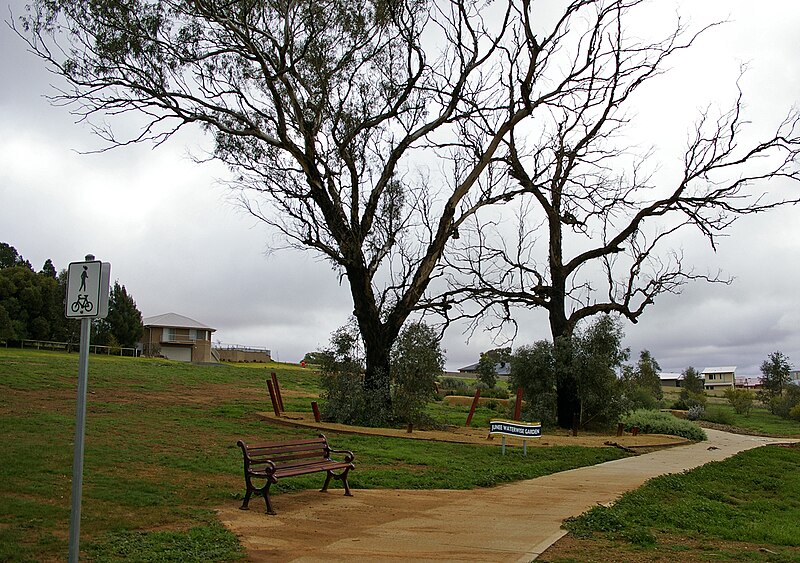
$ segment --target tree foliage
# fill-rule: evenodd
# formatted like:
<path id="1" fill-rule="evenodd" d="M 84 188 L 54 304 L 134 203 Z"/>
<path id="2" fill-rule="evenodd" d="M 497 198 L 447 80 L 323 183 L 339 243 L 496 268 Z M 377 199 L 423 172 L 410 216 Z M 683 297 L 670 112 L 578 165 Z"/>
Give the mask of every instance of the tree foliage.
<path id="1" fill-rule="evenodd" d="M 392 404 L 396 420 L 417 425 L 426 424 L 431 421 L 424 414 L 425 405 L 434 397 L 436 379 L 443 373 L 445 357 L 440 345 L 440 339 L 436 331 L 422 322 L 409 323 L 401 332 L 393 348 L 391 362 Z"/>
<path id="2" fill-rule="evenodd" d="M 438 334 L 430 327 L 420 322 L 408 324 L 402 331 L 392 350 L 391 372 L 385 375 L 392 391 L 392 412 L 380 412 L 382 403 L 376 395 L 377 390 L 365 384 L 363 345 L 356 322 L 353 318 L 350 323 L 336 330 L 331 337 L 330 346 L 321 353 L 321 380 L 323 404 L 322 412 L 326 419 L 342 423 L 370 426 L 400 422 L 421 425 L 430 422 L 424 414 L 425 405 L 434 395 L 436 378 L 443 372 L 444 358 Z"/>
<path id="3" fill-rule="evenodd" d="M 541 340 L 530 347 L 521 347 L 512 355 L 511 368 L 511 385 L 522 387 L 527 402 L 526 415 L 539 420 L 544 424 L 561 423 L 557 417 L 557 391 L 559 378 L 570 377 L 577 382 L 577 395 L 580 406 L 577 415 L 578 424 L 583 427 L 607 427 L 617 422 L 620 416 L 631 407 L 623 383 L 616 372 L 628 358 L 629 350 L 622 346 L 623 333 L 619 319 L 604 314 L 585 327 L 580 329 L 569 339 L 563 338 L 553 343 Z"/>
<path id="4" fill-rule="evenodd" d="M 0 243 L 0 252 L 3 265 L 0 269 L 0 339 L 15 341 L 29 339 L 45 340 L 67 342 L 74 341 L 77 334 L 76 322 L 65 319 L 64 301 L 66 290 L 66 276 L 57 277 L 53 275 L 54 268 L 49 258 L 40 273 L 35 273 L 29 262 L 16 252 L 15 248 L 5 243 Z"/>
<path id="5" fill-rule="evenodd" d="M 95 326 L 96 344 L 112 345 L 113 344 L 124 347 L 133 348 L 139 342 L 143 333 L 142 314 L 137 308 L 135 300 L 127 291 L 124 285 L 120 285 L 119 281 L 115 281 L 109 295 L 109 307 L 107 316 L 103 319 L 99 319 Z"/>
<path id="6" fill-rule="evenodd" d="M 791 380 L 791 364 L 789 358 L 780 351 L 776 351 L 769 354 L 768 358 L 762 363 L 760 368 L 762 373 L 760 380 L 762 388 L 757 394 L 760 401 L 769 407 L 775 415 L 778 403 L 777 399 L 781 397 L 788 384 Z"/>

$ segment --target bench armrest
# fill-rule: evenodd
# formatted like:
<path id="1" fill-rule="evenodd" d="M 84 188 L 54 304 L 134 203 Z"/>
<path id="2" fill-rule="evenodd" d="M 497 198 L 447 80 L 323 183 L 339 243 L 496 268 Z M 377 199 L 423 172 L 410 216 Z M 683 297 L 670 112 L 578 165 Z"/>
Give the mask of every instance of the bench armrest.
<path id="1" fill-rule="evenodd" d="M 354 455 L 352 451 L 346 450 L 339 450 L 328 448 L 329 453 L 344 454 L 345 454 L 345 460 L 343 460 L 347 463 L 351 463 L 354 459 Z"/>

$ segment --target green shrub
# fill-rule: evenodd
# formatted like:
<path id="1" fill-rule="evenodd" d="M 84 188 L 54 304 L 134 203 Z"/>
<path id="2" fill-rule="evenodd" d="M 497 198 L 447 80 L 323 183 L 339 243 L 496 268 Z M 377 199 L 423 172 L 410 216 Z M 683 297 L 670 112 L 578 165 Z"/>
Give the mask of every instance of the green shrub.
<path id="1" fill-rule="evenodd" d="M 710 422 L 729 426 L 734 424 L 734 415 L 728 410 L 717 407 L 707 409 L 702 419 Z"/>
<path id="2" fill-rule="evenodd" d="M 686 390 L 683 390 L 678 401 L 671 407 L 676 410 L 688 410 L 694 406 L 701 406 L 705 408 L 708 400 L 704 392 L 694 392 Z"/>
<path id="3" fill-rule="evenodd" d="M 724 393 L 726 398 L 737 414 L 749 416 L 756 396 L 751 391 L 744 389 L 740 389 L 728 388 Z"/>
<path id="4" fill-rule="evenodd" d="M 470 388 L 466 381 L 460 378 L 452 377 L 442 377 L 439 382 L 439 385 L 442 391 L 446 394 L 450 394 L 457 395 L 456 391 L 464 391 L 466 395 Z"/>
<path id="5" fill-rule="evenodd" d="M 664 434 L 681 436 L 691 440 L 702 441 L 707 440 L 706 434 L 702 428 L 687 420 L 679 419 L 670 414 L 657 411 L 640 409 L 628 414 L 622 418 L 622 422 L 628 432 L 634 426 L 638 426 L 641 433 Z"/>

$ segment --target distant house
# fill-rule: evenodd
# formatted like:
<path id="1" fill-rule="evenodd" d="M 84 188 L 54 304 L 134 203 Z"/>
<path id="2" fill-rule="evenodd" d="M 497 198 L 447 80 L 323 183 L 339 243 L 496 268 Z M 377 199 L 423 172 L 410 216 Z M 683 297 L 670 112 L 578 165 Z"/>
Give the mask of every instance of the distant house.
<path id="1" fill-rule="evenodd" d="M 510 375 L 510 362 L 498 362 L 495 366 L 495 370 L 498 376 L 506 376 Z M 464 374 L 478 374 L 478 363 L 475 363 L 458 369 L 459 373 Z"/>
<path id="2" fill-rule="evenodd" d="M 704 379 L 704 384 L 705 388 L 711 390 L 716 389 L 733 388 L 735 385 L 735 376 L 736 366 L 725 366 L 721 367 L 706 367 L 701 373 Z"/>
<path id="3" fill-rule="evenodd" d="M 683 377 L 683 373 L 667 372 L 659 372 L 659 377 L 662 387 L 682 387 Z"/>
<path id="4" fill-rule="evenodd" d="M 189 362 L 213 362 L 211 343 L 211 334 L 216 330 L 193 319 L 174 313 L 168 313 L 160 315 L 149 317 L 143 319 L 144 331 L 142 338 L 142 347 L 144 355 L 162 356 L 174 360 Z"/>
<path id="5" fill-rule="evenodd" d="M 759 376 L 735 376 L 735 387 L 749 389 L 758 388 L 762 388 L 761 377 Z"/>

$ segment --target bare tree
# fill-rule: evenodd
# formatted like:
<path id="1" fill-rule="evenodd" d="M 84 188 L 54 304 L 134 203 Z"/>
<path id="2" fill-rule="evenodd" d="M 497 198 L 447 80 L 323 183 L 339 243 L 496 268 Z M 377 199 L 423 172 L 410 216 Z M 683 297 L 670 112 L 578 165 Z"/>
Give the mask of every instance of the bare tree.
<path id="1" fill-rule="evenodd" d="M 516 125 L 498 156 L 508 173 L 495 187 L 492 202 L 516 202 L 516 231 L 505 220 L 477 215 L 461 228 L 460 246 L 447 255 L 450 290 L 436 297 L 449 319 L 469 318 L 475 327 L 493 315 L 499 326 L 512 321 L 514 306 L 539 307 L 548 311 L 552 339 L 569 338 L 580 321 L 598 313 L 619 313 L 634 323 L 659 294 L 677 293 L 692 280 L 729 283 L 718 274 L 696 272 L 684 259 L 681 251 L 667 247 L 675 234 L 694 227 L 716 248 L 716 239 L 739 217 L 797 201 L 797 197 L 770 197 L 762 191 L 770 180 L 799 180 L 800 119 L 794 110 L 769 139 L 744 147 L 741 138 L 745 125 L 741 90 L 731 109 L 715 116 L 709 110 L 700 114 L 672 185 L 653 182 L 651 153 L 639 154 L 625 144 L 626 109 L 639 87 L 661 74 L 669 56 L 691 46 L 698 34 L 689 34 L 678 19 L 673 34 L 650 44 L 626 37 L 625 17 L 642 2 L 634 0 L 597 3 L 595 17 L 559 38 L 563 51 L 542 51 L 529 17 L 523 19 L 525 46 L 540 56 L 538 83 L 561 83 L 557 91 L 522 90 L 518 103 L 532 110 L 524 121 Z M 568 427 L 579 408 L 575 379 L 561 373 L 558 385 L 558 425 Z"/>
<path id="2" fill-rule="evenodd" d="M 33 0 L 25 17 L 12 26 L 53 71 L 68 81 L 52 101 L 67 106 L 113 148 L 139 142 L 161 144 L 186 125 L 198 125 L 215 138 L 213 157 L 227 163 L 233 172 L 231 181 L 249 212 L 276 229 L 287 245 L 310 249 L 330 261 L 349 283 L 356 317 L 366 349 L 366 386 L 384 386 L 384 397 L 390 401 L 386 376 L 391 346 L 409 315 L 414 312 L 456 226 L 480 207 L 464 201 L 490 166 L 500 142 L 529 109 L 508 103 L 522 85 L 508 82 L 503 70 L 512 64 L 524 66 L 523 54 L 514 43 L 520 15 L 511 2 L 494 6 L 491 22 L 483 18 L 481 7 L 468 0 L 373 0 L 366 3 L 349 0 L 231 0 L 116 0 L 56 2 Z M 464 134 L 478 150 L 453 174 L 438 173 L 451 164 Z M 142 126 L 126 138 L 103 120 L 131 115 Z M 531 88 L 532 71 L 523 80 Z"/>

